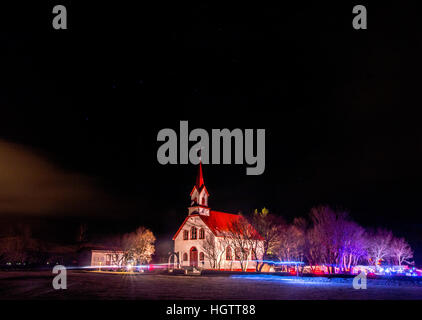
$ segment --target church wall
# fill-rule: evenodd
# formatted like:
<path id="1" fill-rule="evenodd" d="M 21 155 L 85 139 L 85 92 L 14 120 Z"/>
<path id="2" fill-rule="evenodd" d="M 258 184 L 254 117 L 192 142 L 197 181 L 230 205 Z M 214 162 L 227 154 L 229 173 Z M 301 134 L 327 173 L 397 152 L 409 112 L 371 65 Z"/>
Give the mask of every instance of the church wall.
<path id="1" fill-rule="evenodd" d="M 180 263 L 181 267 L 190 267 L 190 249 L 195 246 L 198 251 L 198 267 L 206 269 L 211 269 L 211 263 L 207 258 L 203 248 L 204 246 L 204 240 L 199 239 L 199 230 L 204 227 L 206 234 L 211 232 L 206 224 L 202 220 L 199 216 L 193 216 L 188 219 L 183 227 L 175 239 L 175 252 L 179 252 Z M 235 255 L 233 249 L 232 254 L 232 260 L 226 260 L 226 256 L 225 251 L 222 255 L 221 263 L 219 268 L 226 270 L 238 270 L 242 268 L 240 262 L 234 259 Z M 197 240 L 190 240 L 190 230 L 193 225 L 197 228 Z M 255 269 L 256 263 L 252 261 L 252 257 L 250 253 L 247 269 Z M 183 231 L 186 230 L 189 232 L 189 240 L 183 240 Z M 204 252 L 205 256 L 204 263 L 200 262 L 199 256 L 200 252 Z M 225 250 L 225 245 L 222 244 L 218 245 L 216 246 L 222 248 L 219 250 Z M 188 260 L 186 261 L 183 260 L 183 254 L 186 253 Z M 216 241 L 222 241 L 222 238 L 216 237 Z"/>
<path id="2" fill-rule="evenodd" d="M 242 268 L 240 261 L 239 261 L 235 259 L 235 255 L 234 248 L 232 248 L 232 259 L 230 260 L 226 260 L 226 253 L 224 252 L 220 268 L 224 270 L 241 270 Z M 255 269 L 256 267 L 256 262 L 252 260 L 252 255 L 253 254 L 249 253 L 247 264 L 246 266 L 247 270 Z M 217 238 L 218 241 L 221 238 Z"/>
<path id="3" fill-rule="evenodd" d="M 204 263 L 199 259 L 200 252 L 204 252 L 203 247 L 204 240 L 199 239 L 199 232 L 200 228 L 204 228 L 205 232 L 210 232 L 209 228 L 205 224 L 198 216 L 193 216 L 188 219 L 183 227 L 175 239 L 175 252 L 179 253 L 179 256 L 181 267 L 186 267 L 190 266 L 190 249 L 195 246 L 198 251 L 198 267 L 208 269 L 210 268 L 210 263 L 205 256 Z M 190 230 L 193 225 L 197 228 L 197 240 L 190 240 Z M 189 232 L 189 240 L 183 240 L 183 231 L 186 230 Z M 186 253 L 188 260 L 186 261 L 183 260 L 183 254 Z"/>

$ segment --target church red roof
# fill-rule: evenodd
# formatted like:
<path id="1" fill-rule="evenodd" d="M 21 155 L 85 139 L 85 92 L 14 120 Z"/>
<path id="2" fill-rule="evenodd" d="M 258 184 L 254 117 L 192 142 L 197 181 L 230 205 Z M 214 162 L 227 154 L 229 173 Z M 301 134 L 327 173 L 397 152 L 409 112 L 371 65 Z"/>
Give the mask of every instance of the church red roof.
<path id="1" fill-rule="evenodd" d="M 201 215 L 199 216 L 210 229 L 216 235 L 221 232 L 230 231 L 233 225 L 239 222 L 241 216 L 239 215 L 211 210 L 209 216 Z"/>
<path id="2" fill-rule="evenodd" d="M 230 231 L 231 232 L 235 232 L 236 229 L 241 233 L 247 230 L 243 229 L 246 227 L 249 234 L 258 239 L 263 239 L 254 228 L 249 223 L 239 228 L 240 224 L 244 218 L 241 215 L 228 213 L 218 211 L 210 210 L 210 216 L 205 215 L 195 214 L 188 216 L 182 224 L 179 229 L 174 236 L 173 240 L 176 238 L 180 231 L 183 227 L 188 219 L 192 216 L 199 216 L 204 223 L 205 223 L 215 236 L 222 236 L 222 233 Z"/>
<path id="3" fill-rule="evenodd" d="M 200 217 L 213 233 L 218 236 L 227 231 L 233 232 L 237 232 L 241 233 L 246 232 L 252 237 L 259 239 L 262 239 L 258 232 L 250 225 L 244 217 L 238 214 L 234 214 L 217 211 L 211 210 L 209 216 L 200 215 Z"/>

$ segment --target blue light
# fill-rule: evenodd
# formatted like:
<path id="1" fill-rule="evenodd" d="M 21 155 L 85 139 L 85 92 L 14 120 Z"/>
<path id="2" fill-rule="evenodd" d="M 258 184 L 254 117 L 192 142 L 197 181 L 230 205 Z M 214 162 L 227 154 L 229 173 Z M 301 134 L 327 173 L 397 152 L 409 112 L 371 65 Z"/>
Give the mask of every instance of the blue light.
<path id="1" fill-rule="evenodd" d="M 252 260 L 253 262 L 266 263 L 271 264 L 288 265 L 300 265 L 304 264 L 304 262 L 294 261 L 281 261 L 263 260 Z"/>
<path id="2" fill-rule="evenodd" d="M 329 285 L 330 283 L 327 278 L 312 278 L 312 282 L 310 278 L 301 278 L 285 276 L 267 275 L 233 275 L 229 278 L 246 280 L 263 281 L 267 281 L 284 283 L 301 285 L 305 284 L 309 284 L 317 286 L 324 285 Z"/>

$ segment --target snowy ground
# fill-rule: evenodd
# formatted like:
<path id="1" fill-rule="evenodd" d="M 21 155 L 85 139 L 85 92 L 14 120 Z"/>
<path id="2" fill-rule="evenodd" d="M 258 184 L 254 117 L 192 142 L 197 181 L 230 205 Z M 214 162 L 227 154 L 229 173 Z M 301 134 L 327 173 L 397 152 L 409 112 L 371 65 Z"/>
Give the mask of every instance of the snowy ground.
<path id="1" fill-rule="evenodd" d="M 0 272 L 0 299 L 164 299 L 269 299 L 273 300 L 278 299 L 422 299 L 422 282 L 397 281 L 389 282 L 381 280 L 368 280 L 367 290 L 353 290 L 351 279 L 301 278 L 291 277 L 249 275 L 233 276 L 229 277 L 223 276 L 186 276 L 152 275 L 141 274 L 129 275 L 97 273 L 78 271 L 68 271 L 67 290 L 54 290 L 52 286 L 53 273 L 47 272 Z"/>

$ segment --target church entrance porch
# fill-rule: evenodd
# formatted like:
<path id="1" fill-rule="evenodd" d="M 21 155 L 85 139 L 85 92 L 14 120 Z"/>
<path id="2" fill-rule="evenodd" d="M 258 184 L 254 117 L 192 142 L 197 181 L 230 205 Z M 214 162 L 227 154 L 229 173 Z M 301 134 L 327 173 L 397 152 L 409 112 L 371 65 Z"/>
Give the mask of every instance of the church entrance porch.
<path id="1" fill-rule="evenodd" d="M 195 246 L 190 249 L 190 266 L 193 267 L 198 267 L 198 252 Z"/>

